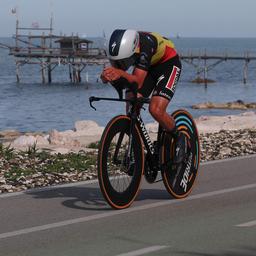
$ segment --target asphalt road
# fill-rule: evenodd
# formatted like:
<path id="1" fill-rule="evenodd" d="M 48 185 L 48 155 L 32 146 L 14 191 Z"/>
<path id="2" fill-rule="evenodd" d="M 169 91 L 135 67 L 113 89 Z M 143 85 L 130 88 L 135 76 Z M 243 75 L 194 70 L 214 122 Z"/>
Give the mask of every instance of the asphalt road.
<path id="1" fill-rule="evenodd" d="M 148 255 L 184 255 L 188 256 L 201 255 L 211 255 L 242 256 L 256 255 L 256 155 L 248 157 L 222 161 L 210 162 L 201 166 L 199 178 L 192 194 L 186 200 L 171 200 L 162 183 L 158 183 L 153 185 L 143 184 L 138 198 L 130 208 L 119 211 L 110 209 L 103 199 L 97 183 L 82 183 L 43 190 L 35 190 L 23 193 L 0 195 L 0 255 L 24 256 L 51 255 L 55 256 L 78 255 L 102 255 L 125 256 Z"/>

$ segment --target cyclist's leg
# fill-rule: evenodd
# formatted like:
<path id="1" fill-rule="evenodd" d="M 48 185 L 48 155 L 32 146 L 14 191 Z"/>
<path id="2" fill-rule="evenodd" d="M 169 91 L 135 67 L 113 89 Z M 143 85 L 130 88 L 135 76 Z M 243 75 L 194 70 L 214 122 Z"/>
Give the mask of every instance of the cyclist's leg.
<path id="1" fill-rule="evenodd" d="M 154 74 L 158 76 L 156 85 L 151 101 L 149 108 L 149 111 L 156 121 L 158 121 L 162 128 L 171 133 L 174 137 L 176 141 L 176 155 L 174 161 L 178 163 L 183 160 L 186 152 L 186 144 L 187 144 L 185 136 L 181 132 L 180 135 L 177 131 L 175 121 L 173 117 L 167 113 L 166 109 L 171 100 L 174 95 L 177 83 L 179 79 L 181 71 L 181 64 L 177 55 L 175 58 L 168 61 L 158 66 L 157 69 L 153 70 Z"/>
<path id="2" fill-rule="evenodd" d="M 151 114 L 160 124 L 166 131 L 170 132 L 175 130 L 175 122 L 172 116 L 167 113 L 166 110 L 171 100 L 174 95 L 177 83 L 179 79 L 181 71 L 181 65 L 178 55 L 176 57 L 158 65 L 151 70 L 152 76 L 155 77 L 155 86 L 152 97 L 150 105 L 149 110 Z"/>
<path id="3" fill-rule="evenodd" d="M 175 121 L 173 117 L 166 112 L 166 110 L 170 102 L 167 98 L 160 96 L 153 95 L 149 107 L 149 111 L 156 121 L 160 124 L 163 129 L 169 132 L 174 131 L 176 126 L 175 125 Z"/>

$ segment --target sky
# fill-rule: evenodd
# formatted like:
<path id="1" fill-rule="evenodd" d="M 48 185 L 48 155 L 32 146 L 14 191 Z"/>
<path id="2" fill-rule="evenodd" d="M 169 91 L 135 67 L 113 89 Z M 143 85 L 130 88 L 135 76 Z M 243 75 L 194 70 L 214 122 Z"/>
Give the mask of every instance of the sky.
<path id="1" fill-rule="evenodd" d="M 41 27 L 45 27 L 49 26 L 51 13 L 53 14 L 53 20 L 54 34 L 58 35 L 61 33 L 68 35 L 75 34 L 82 36 L 94 37 L 103 36 L 104 32 L 108 37 L 115 28 L 130 28 L 147 31 L 153 31 L 158 32 L 168 37 L 173 37 L 177 35 L 184 37 L 256 37 L 256 31 L 255 27 L 256 21 L 256 0 L 152 0 L 61 0 L 0 0 L 0 37 L 7 37 L 12 36 L 15 32 L 15 23 L 17 16 L 21 26 L 30 26 L 36 23 Z M 17 14 L 12 14 L 11 10 L 16 8 Z"/>

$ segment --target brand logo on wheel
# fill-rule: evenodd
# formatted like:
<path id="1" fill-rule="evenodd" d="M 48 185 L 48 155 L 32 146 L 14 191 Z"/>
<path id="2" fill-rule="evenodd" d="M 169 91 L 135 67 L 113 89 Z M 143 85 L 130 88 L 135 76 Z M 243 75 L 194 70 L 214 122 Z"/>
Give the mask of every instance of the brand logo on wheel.
<path id="1" fill-rule="evenodd" d="M 192 158 L 193 156 L 192 151 L 189 156 L 188 162 L 186 168 L 184 172 L 183 177 L 180 183 L 180 185 L 184 190 L 185 193 L 187 191 L 187 187 L 189 180 L 191 167 L 192 163 Z"/>

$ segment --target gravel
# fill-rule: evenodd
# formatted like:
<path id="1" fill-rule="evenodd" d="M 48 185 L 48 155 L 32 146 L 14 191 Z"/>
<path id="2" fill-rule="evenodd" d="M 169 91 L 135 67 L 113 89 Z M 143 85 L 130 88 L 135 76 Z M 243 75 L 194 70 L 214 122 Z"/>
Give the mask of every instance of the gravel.
<path id="1" fill-rule="evenodd" d="M 31 149 L 26 152 L 16 151 L 10 148 L 5 148 L 1 145 L 0 156 L 0 193 L 15 192 L 38 187 L 42 187 L 66 183 L 95 179 L 97 178 L 97 169 L 96 164 L 97 154 L 97 150 L 95 149 L 88 152 L 84 152 L 52 155 L 46 152 L 39 152 L 35 149 Z M 244 129 L 246 130 L 224 131 L 225 130 L 215 133 L 207 133 L 203 135 L 200 135 L 201 153 L 201 162 L 247 155 L 252 154 L 256 154 L 256 129 Z"/>

